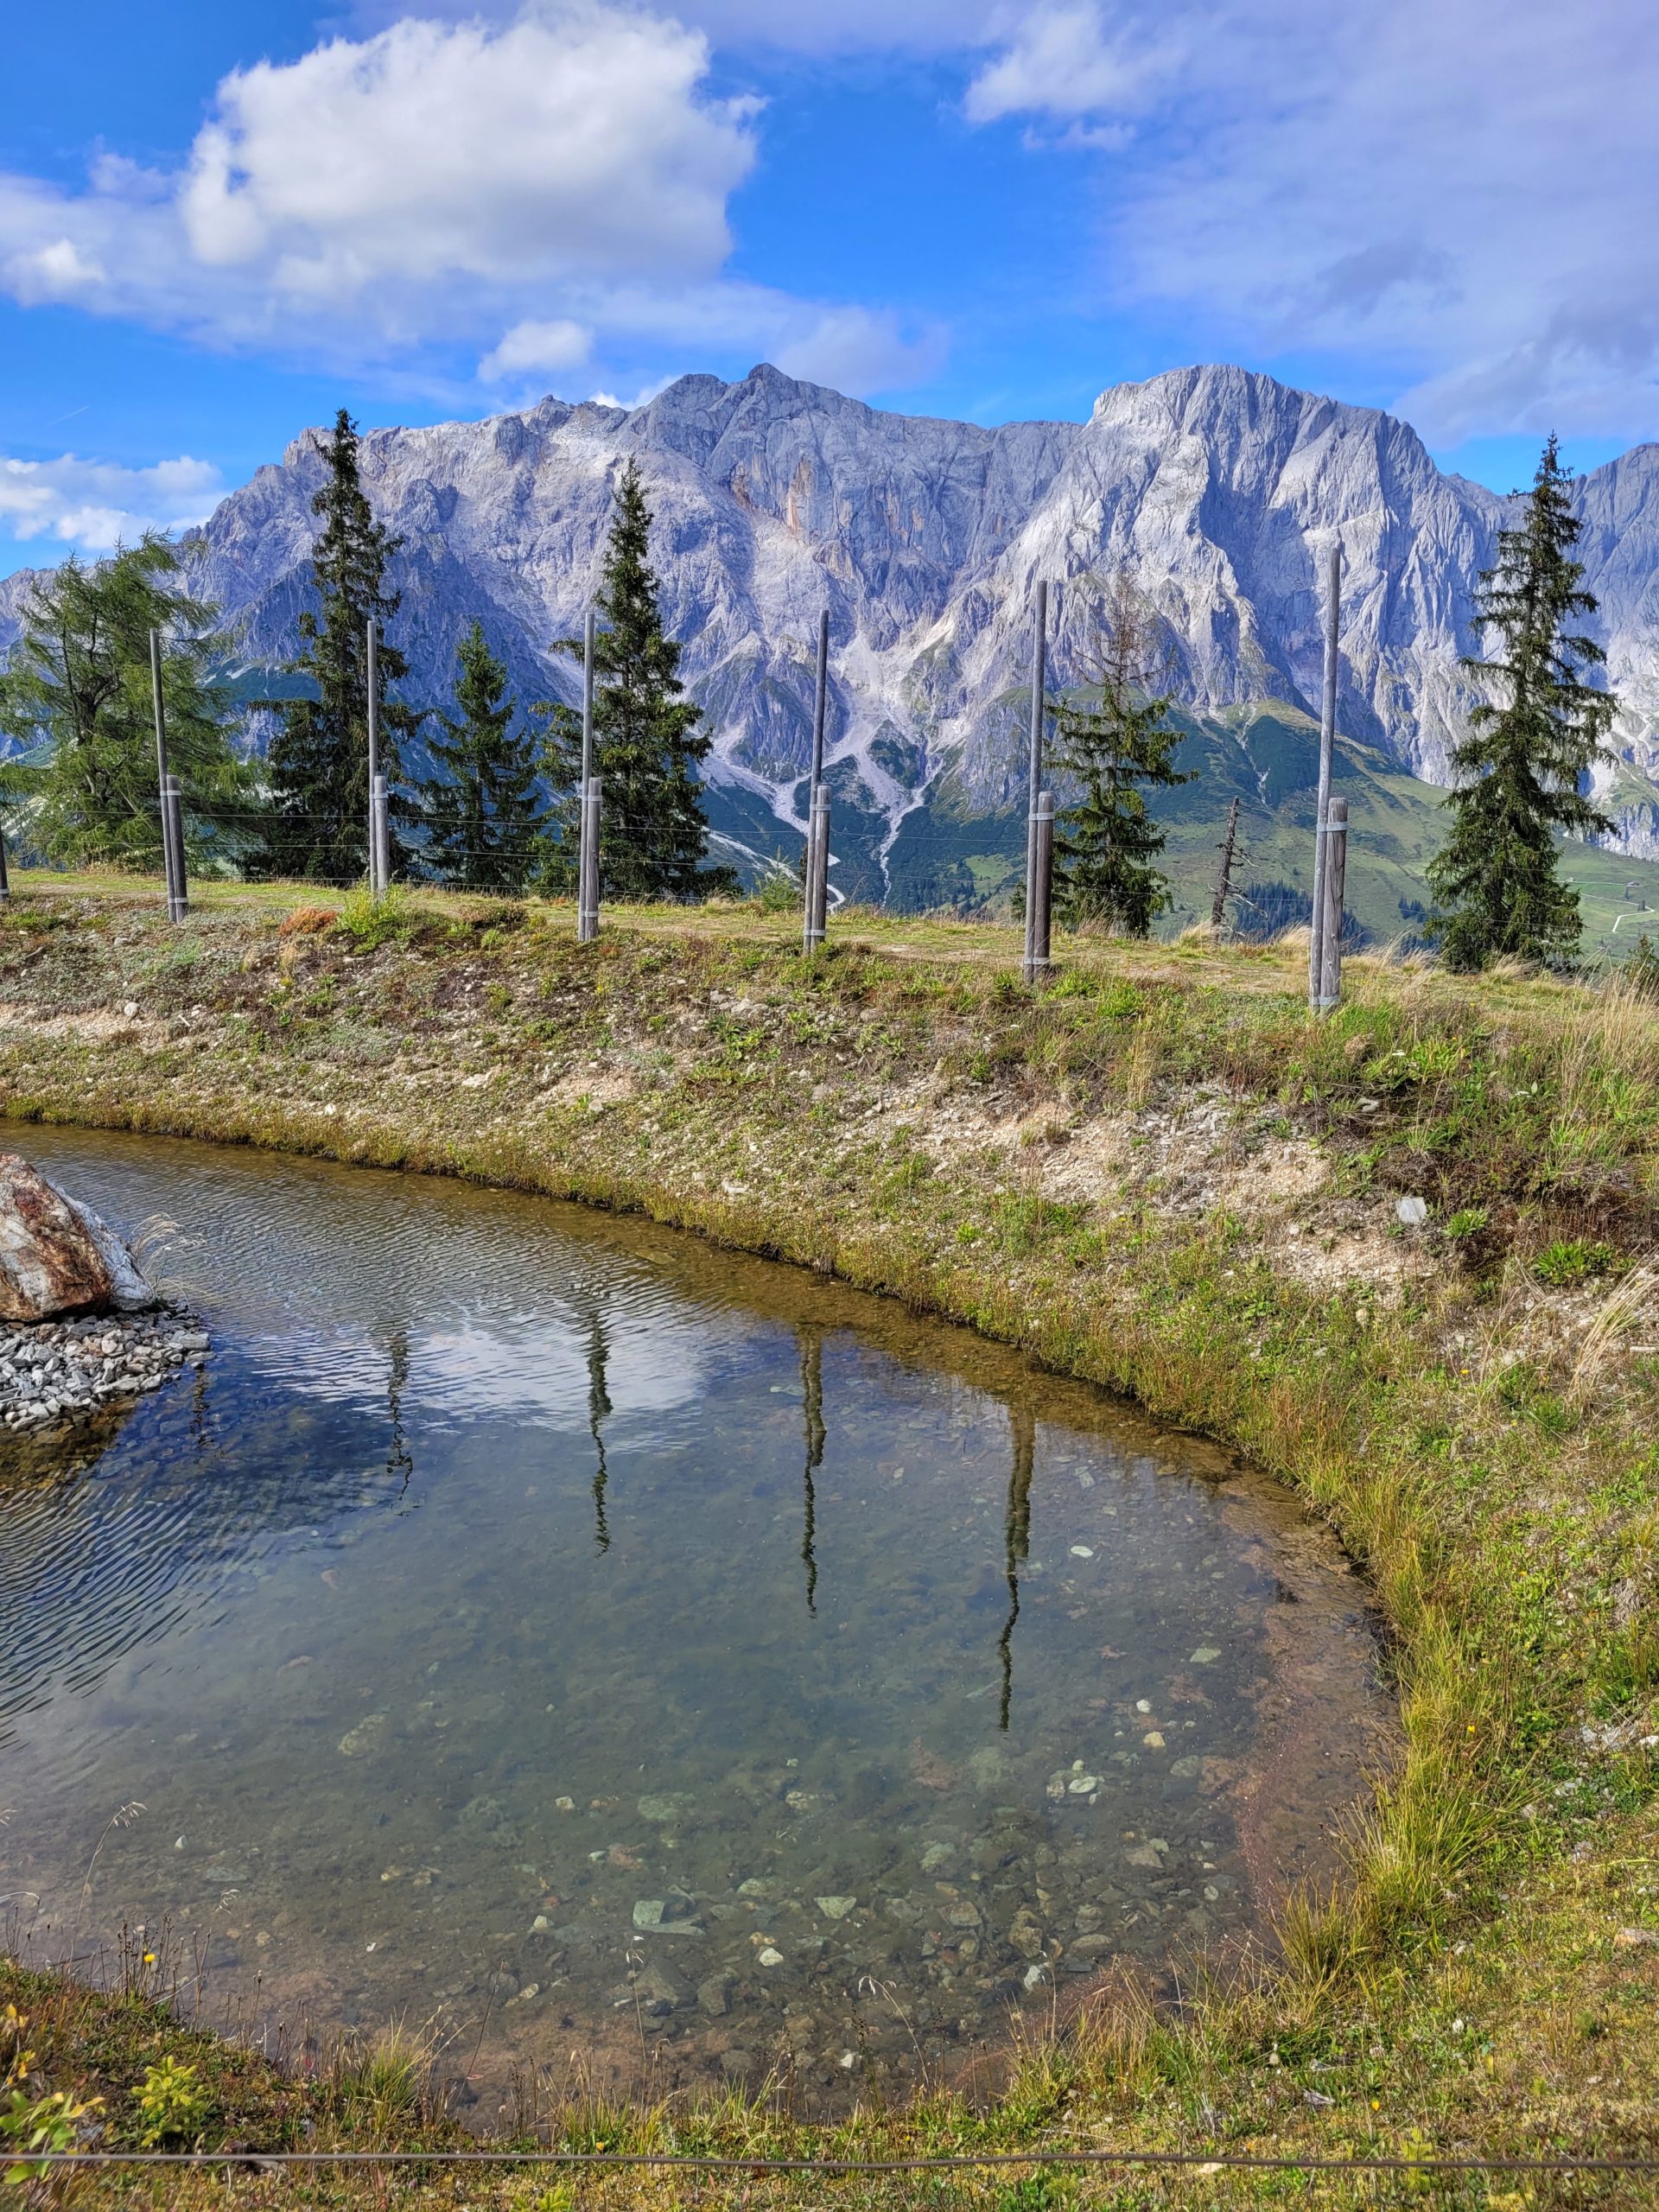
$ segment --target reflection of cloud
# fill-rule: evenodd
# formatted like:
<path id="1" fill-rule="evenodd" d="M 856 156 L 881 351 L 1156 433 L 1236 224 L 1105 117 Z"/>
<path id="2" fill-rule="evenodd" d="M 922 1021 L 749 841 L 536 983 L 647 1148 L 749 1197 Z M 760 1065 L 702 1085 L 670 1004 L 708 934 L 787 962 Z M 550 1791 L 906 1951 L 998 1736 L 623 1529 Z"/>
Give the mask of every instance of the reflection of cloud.
<path id="1" fill-rule="evenodd" d="M 586 1341 L 579 1319 L 563 1312 L 532 1321 L 494 1323 L 464 1317 L 410 1332 L 402 1401 L 405 1414 L 416 1408 L 426 1421 L 457 1422 L 493 1420 L 560 1430 L 588 1430 L 590 1382 Z M 630 1421 L 660 1419 L 702 1399 L 724 1353 L 723 1332 L 711 1332 L 707 1314 L 679 1325 L 658 1313 L 634 1321 L 606 1305 L 607 1388 L 613 1414 L 606 1425 L 612 1443 L 626 1444 Z M 356 1331 L 327 1333 L 302 1330 L 245 1339 L 242 1347 L 253 1366 L 284 1387 L 322 1402 L 374 1409 L 385 1404 L 389 1368 L 388 1346 Z"/>

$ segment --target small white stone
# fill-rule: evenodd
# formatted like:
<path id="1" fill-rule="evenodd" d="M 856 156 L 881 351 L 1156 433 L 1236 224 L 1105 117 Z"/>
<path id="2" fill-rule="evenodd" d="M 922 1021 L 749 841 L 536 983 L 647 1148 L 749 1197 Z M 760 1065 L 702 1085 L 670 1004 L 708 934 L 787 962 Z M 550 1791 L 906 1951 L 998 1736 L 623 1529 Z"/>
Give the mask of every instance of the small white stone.
<path id="1" fill-rule="evenodd" d="M 767 1946 L 758 1953 L 758 1963 L 763 1967 L 771 1967 L 782 1964 L 784 1961 L 783 1954 L 773 1947 Z"/>
<path id="2" fill-rule="evenodd" d="M 1420 1196 L 1413 1195 L 1401 1198 L 1397 1203 L 1395 1210 L 1398 1220 L 1405 1226 L 1414 1228 L 1422 1226 L 1427 1222 L 1428 1210 L 1427 1200 Z"/>
<path id="3" fill-rule="evenodd" d="M 1071 1556 L 1085 1560 L 1091 1559 L 1094 1555 L 1093 1548 L 1084 1544 L 1074 1544 L 1070 1548 Z"/>

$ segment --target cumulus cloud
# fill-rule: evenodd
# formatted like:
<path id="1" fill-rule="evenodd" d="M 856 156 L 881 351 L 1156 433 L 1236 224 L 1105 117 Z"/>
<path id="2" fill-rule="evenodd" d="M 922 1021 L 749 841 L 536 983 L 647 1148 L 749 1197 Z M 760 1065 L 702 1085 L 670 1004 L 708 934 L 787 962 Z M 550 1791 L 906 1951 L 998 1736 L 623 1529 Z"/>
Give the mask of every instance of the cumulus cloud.
<path id="1" fill-rule="evenodd" d="M 47 539 L 91 554 L 106 554 L 119 542 L 133 542 L 148 528 L 176 529 L 205 521 L 226 489 L 218 468 L 185 455 L 139 469 L 65 454 L 54 459 L 34 461 L 0 456 L 0 530 L 19 542 Z"/>
<path id="2" fill-rule="evenodd" d="M 121 161 L 100 161 L 79 193 L 15 175 L 0 177 L 0 276 L 20 301 L 63 300 L 220 338 L 313 339 L 332 323 L 357 342 L 366 330 L 403 342 L 569 283 L 654 277 L 680 283 L 716 272 L 731 248 L 725 203 L 753 162 L 753 100 L 706 96 L 707 41 L 674 22 L 595 3 L 534 10 L 502 26 L 403 20 L 365 40 L 333 39 L 287 64 L 262 63 L 227 76 L 181 169 L 166 176 Z"/>
<path id="3" fill-rule="evenodd" d="M 1638 434 L 1659 430 L 1659 235 L 1645 214 L 1659 189 L 1659 134 L 1652 126 L 1652 86 L 1659 76 L 1659 16 L 1621 0 L 1581 0 L 1569 20 L 1546 0 L 1366 0 L 1334 10 L 1319 0 L 1128 0 L 1109 21 L 1099 8 L 1066 4 L 1026 10 L 969 92 L 970 118 L 1135 123 L 1133 156 L 1114 168 L 1109 263 L 1119 302 L 1176 303 L 1206 348 L 1344 352 L 1398 378 L 1401 406 L 1432 437 L 1520 429 Z M 1160 64 L 1138 79 L 1123 57 L 1150 53 Z"/>
<path id="4" fill-rule="evenodd" d="M 68 303 L 219 343 L 279 350 L 353 369 L 390 361 L 417 368 L 423 347 L 474 344 L 480 379 L 495 390 L 563 377 L 603 352 L 607 339 L 648 326 L 660 341 L 689 346 L 712 321 L 761 351 L 776 337 L 807 372 L 843 363 L 863 387 L 918 372 L 938 356 L 935 340 L 908 338 L 890 317 L 855 307 L 803 301 L 727 278 L 728 199 L 756 160 L 757 99 L 709 92 L 710 48 L 704 32 L 616 0 L 532 0 L 509 16 L 396 19 L 321 44 L 289 63 L 261 62 L 226 77 L 186 159 L 170 173 L 104 155 L 79 192 L 0 172 L 0 288 L 24 304 Z"/>

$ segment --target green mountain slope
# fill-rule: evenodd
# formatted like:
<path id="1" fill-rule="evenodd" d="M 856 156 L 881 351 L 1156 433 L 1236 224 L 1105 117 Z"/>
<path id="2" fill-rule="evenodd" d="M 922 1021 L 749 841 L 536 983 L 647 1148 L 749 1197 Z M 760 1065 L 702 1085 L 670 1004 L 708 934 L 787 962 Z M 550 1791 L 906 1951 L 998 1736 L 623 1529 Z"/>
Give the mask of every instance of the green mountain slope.
<path id="1" fill-rule="evenodd" d="M 1169 833 L 1165 862 L 1175 903 L 1159 926 L 1165 936 L 1209 917 L 1224 823 L 1234 797 L 1241 802 L 1235 887 L 1278 894 L 1257 904 L 1263 919 L 1311 893 L 1318 725 L 1298 709 L 1274 702 L 1219 715 L 1173 717 L 1185 731 L 1177 759 L 1194 781 L 1160 795 L 1156 810 Z M 1428 899 L 1425 870 L 1442 836 L 1443 791 L 1406 773 L 1370 747 L 1339 735 L 1333 786 L 1350 804 L 1347 906 L 1370 938 L 1381 943 L 1416 931 Z M 906 819 L 887 857 L 890 905 L 901 909 L 942 906 L 989 912 L 1006 903 L 1024 875 L 1024 809 L 992 815 L 974 814 L 949 770 Z M 1562 872 L 1580 889 L 1586 950 L 1620 953 L 1649 926 L 1659 936 L 1659 864 L 1573 842 L 1563 847 Z M 837 819 L 836 849 L 856 831 L 843 810 Z M 1236 927 L 1249 928 L 1252 912 L 1241 903 L 1230 911 Z M 861 851 L 849 874 L 867 879 L 868 861 Z"/>

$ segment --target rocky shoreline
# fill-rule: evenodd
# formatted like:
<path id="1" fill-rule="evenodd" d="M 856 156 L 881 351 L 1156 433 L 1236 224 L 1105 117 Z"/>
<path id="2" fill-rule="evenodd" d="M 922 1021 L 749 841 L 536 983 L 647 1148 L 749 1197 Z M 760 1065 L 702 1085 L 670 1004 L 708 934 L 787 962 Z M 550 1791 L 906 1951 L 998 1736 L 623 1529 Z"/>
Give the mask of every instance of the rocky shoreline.
<path id="1" fill-rule="evenodd" d="M 153 1391 L 186 1364 L 200 1364 L 209 1349 L 210 1338 L 186 1312 L 163 1308 L 142 1313 L 109 1314 L 0 1327 L 0 1427 L 11 1432 L 39 1430 L 54 1422 L 79 1423 L 106 1406 Z"/>

